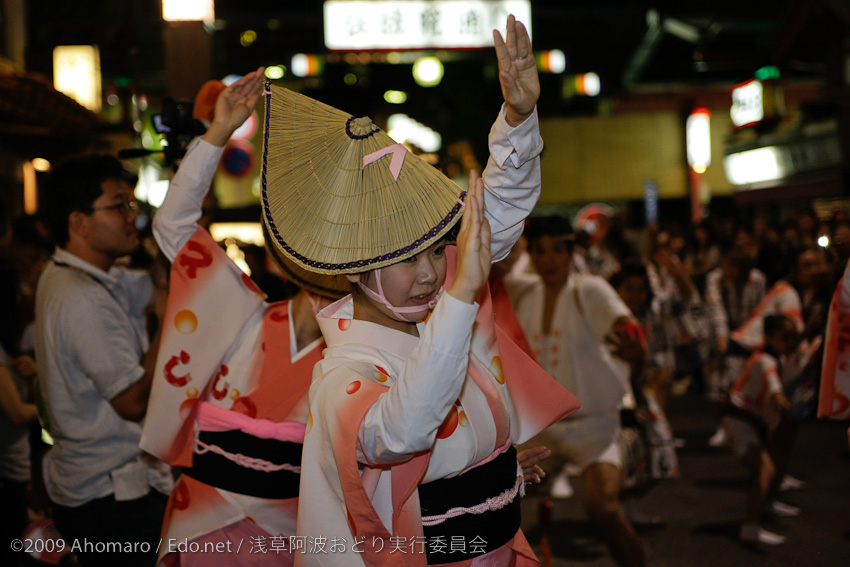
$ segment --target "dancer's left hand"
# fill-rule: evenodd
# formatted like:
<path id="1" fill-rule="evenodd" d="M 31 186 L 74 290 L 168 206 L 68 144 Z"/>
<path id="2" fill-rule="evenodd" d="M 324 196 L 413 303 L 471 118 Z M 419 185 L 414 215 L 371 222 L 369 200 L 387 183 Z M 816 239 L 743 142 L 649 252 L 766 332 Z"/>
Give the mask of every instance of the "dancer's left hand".
<path id="1" fill-rule="evenodd" d="M 503 40 L 501 33 L 497 30 L 493 31 L 494 43 L 498 59 L 499 77 L 502 92 L 506 105 L 506 120 L 510 126 L 516 127 L 532 114 L 540 94 L 540 82 L 529 36 L 524 25 L 516 21 L 513 15 L 509 15 L 507 21 L 507 39 Z"/>
<path id="2" fill-rule="evenodd" d="M 552 454 L 550 450 L 544 446 L 540 446 L 532 449 L 523 450 L 517 454 L 517 459 L 519 464 L 522 468 L 525 482 L 532 482 L 539 484 L 546 475 L 545 471 L 537 464 L 548 458 Z"/>

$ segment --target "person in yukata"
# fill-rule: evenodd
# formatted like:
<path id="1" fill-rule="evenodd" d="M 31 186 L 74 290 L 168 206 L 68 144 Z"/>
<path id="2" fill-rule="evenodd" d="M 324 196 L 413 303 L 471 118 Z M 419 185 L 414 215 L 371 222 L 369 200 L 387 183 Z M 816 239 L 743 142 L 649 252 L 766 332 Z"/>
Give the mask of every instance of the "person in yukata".
<path id="1" fill-rule="evenodd" d="M 758 523 L 762 514 L 776 515 L 785 517 L 798 515 L 799 509 L 777 501 L 774 487 L 776 468 L 768 447 L 770 440 L 781 420 L 781 415 L 789 409 L 789 403 L 783 392 L 781 377 L 781 359 L 794 351 L 799 343 L 799 334 L 795 321 L 786 315 L 774 314 L 765 317 L 762 324 L 764 345 L 749 357 L 740 376 L 731 389 L 724 422 L 727 443 L 752 473 L 753 478 L 747 501 L 745 517 L 739 531 L 739 537 L 743 542 L 756 544 L 779 545 L 785 542 L 785 537 L 762 528 Z"/>
<path id="2" fill-rule="evenodd" d="M 304 446 L 295 555 L 295 565 L 388 565 L 392 564 L 539 565 L 520 529 L 520 500 L 525 477 L 514 447 L 577 408 L 577 401 L 495 326 L 486 283 L 492 261 L 504 258 L 522 231 L 523 221 L 536 202 L 540 186 L 539 154 L 542 148 L 535 111 L 540 85 L 525 27 L 509 16 L 506 41 L 494 32 L 505 104 L 490 132 L 490 159 L 482 179 L 471 173 L 468 196 L 450 180 L 396 143 L 364 117 L 359 119 L 298 94 L 272 87 L 267 96 L 267 160 L 264 166 L 263 216 L 276 248 L 308 270 L 347 275 L 353 293 L 321 311 L 318 318 L 327 346 L 323 360 L 315 367 Z M 456 251 L 446 240 L 462 215 Z"/>
<path id="3" fill-rule="evenodd" d="M 546 432 L 547 442 L 559 457 L 578 469 L 583 480 L 585 509 L 592 524 L 606 544 L 615 563 L 620 566 L 639 567 L 646 565 L 644 546 L 621 506 L 620 497 L 624 486 L 626 465 L 619 441 L 621 430 L 621 411 L 625 400 L 634 399 L 630 378 L 639 374 L 644 364 L 647 350 L 642 329 L 629 308 L 607 281 L 596 275 L 573 273 L 574 233 L 569 219 L 560 215 L 532 216 L 526 231 L 530 256 L 536 272 L 535 277 L 507 278 L 506 284 L 536 359 L 561 384 L 580 398 L 583 407 L 568 418 L 552 425 Z M 566 464 L 553 478 L 550 493 L 553 498 L 566 498 L 571 492 Z"/>
<path id="4" fill-rule="evenodd" d="M 227 142 L 253 110 L 261 94 L 264 71 L 261 67 L 223 90 L 217 98 L 211 123 L 205 134 L 190 145 L 154 223 L 154 233 L 162 251 L 173 264 L 166 328 L 149 408 L 158 419 L 148 421 L 141 445 L 184 469 L 170 498 L 162 532 L 161 563 L 167 565 L 237 565 L 292 564 L 289 537 L 295 534 L 301 446 L 307 415 L 307 394 L 313 367 L 325 346 L 315 316 L 319 309 L 345 294 L 350 286 L 343 276 L 324 275 L 303 270 L 269 246 L 269 253 L 290 281 L 302 288 L 291 300 L 267 303 L 256 285 L 233 264 L 200 224 L 202 205 Z M 537 464 L 550 453 L 540 446 L 520 453 L 527 481 L 539 482 L 545 474 Z M 226 542 L 250 542 L 238 550 Z"/>
<path id="5" fill-rule="evenodd" d="M 171 494 L 163 525 L 159 562 L 164 565 L 292 565 L 287 537 L 295 535 L 302 444 L 307 416 L 307 394 L 314 364 L 320 360 L 324 343 L 314 313 L 342 295 L 348 284 L 343 279 L 300 271 L 291 266 L 280 265 L 302 289 L 290 300 L 269 303 L 257 285 L 234 264 L 200 224 L 203 203 L 228 139 L 253 111 L 261 94 L 264 72 L 261 67 L 223 90 L 216 101 L 214 116 L 206 133 L 191 144 L 154 219 L 154 234 L 161 251 L 172 263 L 169 299 L 141 447 L 184 471 Z"/>

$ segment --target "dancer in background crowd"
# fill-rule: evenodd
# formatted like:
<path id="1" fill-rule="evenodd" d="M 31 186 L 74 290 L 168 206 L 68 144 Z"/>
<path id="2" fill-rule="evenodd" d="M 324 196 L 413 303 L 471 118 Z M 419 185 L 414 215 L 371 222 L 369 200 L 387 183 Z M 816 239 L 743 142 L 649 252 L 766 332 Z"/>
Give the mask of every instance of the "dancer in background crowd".
<path id="1" fill-rule="evenodd" d="M 767 315 L 763 321 L 764 337 L 764 348 L 755 351 L 747 361 L 743 372 L 730 391 L 730 401 L 724 421 L 727 442 L 735 453 L 752 472 L 753 480 L 747 500 L 746 512 L 739 534 L 741 540 L 748 543 L 760 543 L 768 545 L 779 545 L 785 542 L 785 537 L 759 527 L 760 519 L 766 508 L 772 513 L 780 513 L 787 516 L 796 515 L 799 510 L 776 501 L 772 490 L 776 469 L 768 449 L 771 437 L 779 424 L 782 413 L 790 408 L 781 383 L 781 357 L 788 355 L 795 350 L 799 341 L 799 334 L 795 322 L 783 315 Z"/>
<path id="2" fill-rule="evenodd" d="M 645 348 L 637 333 L 638 325 L 630 311 L 607 282 L 598 276 L 572 273 L 573 232 L 570 220 L 560 216 L 531 217 L 525 233 L 532 262 L 538 276 L 530 280 L 506 280 L 519 318 L 534 353 L 540 364 L 566 388 L 578 396 L 583 407 L 572 416 L 551 426 L 545 433 L 553 439 L 552 451 L 580 468 L 585 488 L 585 506 L 590 519 L 605 541 L 612 556 L 619 566 L 641 566 L 646 562 L 643 546 L 620 506 L 620 490 L 623 482 L 622 461 L 618 440 L 620 425 L 619 407 L 624 394 L 631 390 L 629 378 L 634 367 L 644 364 Z M 563 493 L 557 488 L 566 482 L 566 467 L 553 478 L 553 496 Z"/>
<path id="3" fill-rule="evenodd" d="M 723 259 L 721 267 L 710 272 L 706 278 L 705 300 L 712 327 L 715 344 L 706 367 L 706 373 L 708 378 L 707 393 L 709 399 L 720 401 L 725 399 L 731 386 L 739 376 L 751 351 L 730 338 L 730 332 L 743 324 L 761 301 L 766 293 L 764 274 L 754 267 L 754 259 L 739 249 L 732 249 Z M 709 440 L 709 446 L 722 446 L 725 441 L 725 430 L 720 423 L 716 432 Z"/>
<path id="4" fill-rule="evenodd" d="M 742 251 L 733 249 L 724 256 L 721 266 L 708 273 L 705 288 L 705 300 L 715 342 L 714 355 L 709 371 L 709 396 L 718 399 L 727 392 L 733 381 L 737 379 L 747 354 L 734 342 L 730 344 L 730 332 L 741 326 L 755 309 L 766 293 L 765 275 L 753 266 L 753 259 Z M 740 363 L 736 364 L 734 358 L 740 359 Z M 732 353 L 728 352 L 732 345 Z"/>
<path id="5" fill-rule="evenodd" d="M 683 262 L 693 280 L 699 289 L 704 289 L 708 273 L 719 267 L 721 259 L 720 251 L 715 242 L 710 225 L 706 221 L 692 227 L 688 241 L 688 245 Z"/>
<path id="6" fill-rule="evenodd" d="M 833 290 L 843 276 L 845 267 L 850 259 L 850 221 L 843 215 L 836 214 L 833 218 L 832 227 L 828 250 L 831 257 L 832 274 L 830 278 Z"/>
<path id="7" fill-rule="evenodd" d="M 687 270 L 671 247 L 673 236 L 670 230 L 653 225 L 648 228 L 645 235 L 647 243 L 646 260 L 647 271 L 654 296 L 659 305 L 670 342 L 676 353 L 675 364 L 668 374 L 671 380 L 681 377 L 690 377 L 700 383 L 702 379 L 701 370 L 701 361 L 707 357 L 708 349 L 709 324 L 699 292 Z M 660 383 L 657 390 L 659 403 L 662 409 L 666 408 L 671 382 L 666 387 Z"/>
<path id="8" fill-rule="evenodd" d="M 656 400 L 656 389 L 659 383 L 664 384 L 665 380 L 659 379 L 659 374 L 667 368 L 669 360 L 673 355 L 661 322 L 657 304 L 654 303 L 646 268 L 639 258 L 627 258 L 622 262 L 620 271 L 612 276 L 610 283 L 641 325 L 647 344 L 647 355 L 643 364 L 632 366 L 631 383 L 635 407 L 633 411 L 623 410 L 632 422 L 631 426 L 639 432 L 641 443 L 645 444 L 647 458 L 645 480 L 633 489 L 623 500 L 624 510 L 630 522 L 637 527 L 659 527 L 663 522 L 660 517 L 641 514 L 636 508 L 637 500 L 644 495 L 652 485 L 662 480 L 679 478 L 680 474 L 673 435 L 666 416 Z"/>

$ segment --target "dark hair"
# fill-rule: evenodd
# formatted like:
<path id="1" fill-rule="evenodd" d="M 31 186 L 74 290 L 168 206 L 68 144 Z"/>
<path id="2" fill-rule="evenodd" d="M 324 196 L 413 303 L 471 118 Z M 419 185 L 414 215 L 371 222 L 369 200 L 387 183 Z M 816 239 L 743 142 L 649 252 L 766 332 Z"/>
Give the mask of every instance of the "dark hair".
<path id="1" fill-rule="evenodd" d="M 740 249 L 738 248 L 734 248 L 729 251 L 724 259 L 739 270 L 739 275 L 742 280 L 744 280 L 748 278 L 751 271 L 755 266 L 755 260 Z"/>
<path id="2" fill-rule="evenodd" d="M 530 217 L 525 232 L 525 236 L 529 245 L 543 237 L 556 237 L 571 236 L 574 234 L 571 222 L 565 217 L 561 215 L 548 215 L 546 216 L 540 216 Z"/>
<path id="3" fill-rule="evenodd" d="M 43 198 L 45 217 L 52 237 L 57 245 L 65 246 L 69 239 L 68 225 L 69 215 L 76 211 L 88 213 L 92 211 L 93 202 L 102 194 L 102 183 L 108 180 L 115 179 L 125 181 L 134 186 L 138 178 L 123 167 L 122 163 L 115 157 L 107 154 L 91 154 L 68 159 L 54 166 L 46 177 L 43 192 Z"/>
<path id="4" fill-rule="evenodd" d="M 646 266 L 642 260 L 636 256 L 624 258 L 620 265 L 620 269 L 609 278 L 609 282 L 612 288 L 617 289 L 624 283 L 627 278 L 632 277 L 640 277 L 646 281 L 648 295 L 647 302 L 651 302 L 653 298 L 652 286 L 650 285 L 648 273 Z"/>
<path id="5" fill-rule="evenodd" d="M 788 316 L 781 314 L 772 314 L 764 317 L 763 324 L 763 333 L 764 337 L 769 337 L 773 336 L 777 333 L 782 331 L 785 326 L 789 323 L 796 328 L 794 321 Z"/>
<path id="6" fill-rule="evenodd" d="M 610 277 L 609 282 L 613 288 L 618 288 L 628 277 L 640 277 L 648 280 L 648 273 L 645 265 L 640 258 L 634 257 L 627 257 L 621 262 L 620 269 Z"/>
<path id="7" fill-rule="evenodd" d="M 814 254 L 822 259 L 826 259 L 826 252 L 821 246 L 803 246 L 791 252 L 791 259 L 792 260 L 791 269 L 792 274 L 796 274 L 799 270 L 799 265 L 801 257 L 808 252 L 813 252 Z"/>

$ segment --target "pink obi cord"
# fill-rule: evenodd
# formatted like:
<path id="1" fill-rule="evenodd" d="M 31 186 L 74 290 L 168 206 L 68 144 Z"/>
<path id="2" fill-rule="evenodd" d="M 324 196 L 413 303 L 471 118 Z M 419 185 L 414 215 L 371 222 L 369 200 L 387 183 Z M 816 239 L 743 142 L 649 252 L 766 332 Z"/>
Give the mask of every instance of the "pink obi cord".
<path id="1" fill-rule="evenodd" d="M 524 477 L 522 468 L 517 461 L 517 476 L 514 486 L 510 489 L 506 490 L 494 497 L 485 499 L 485 502 L 469 507 L 459 507 L 453 508 L 442 514 L 430 516 L 422 516 L 422 526 L 434 526 L 442 523 L 449 519 L 466 514 L 481 514 L 486 512 L 498 510 L 512 503 L 518 495 L 523 497 L 524 493 Z"/>
<path id="2" fill-rule="evenodd" d="M 217 432 L 238 430 L 255 437 L 286 442 L 303 443 L 306 429 L 306 425 L 293 422 L 276 423 L 265 419 L 256 419 L 228 410 L 223 409 L 206 402 L 201 402 L 199 409 L 197 422 L 198 426 L 195 432 L 194 441 L 194 453 L 199 454 L 211 452 L 219 455 L 243 467 L 266 472 L 274 472 L 286 470 L 300 475 L 301 467 L 292 465 L 288 463 L 278 464 L 261 459 L 247 456 L 240 453 L 231 453 L 216 445 L 208 444 L 200 440 L 199 435 L 200 431 L 211 432 Z"/>

